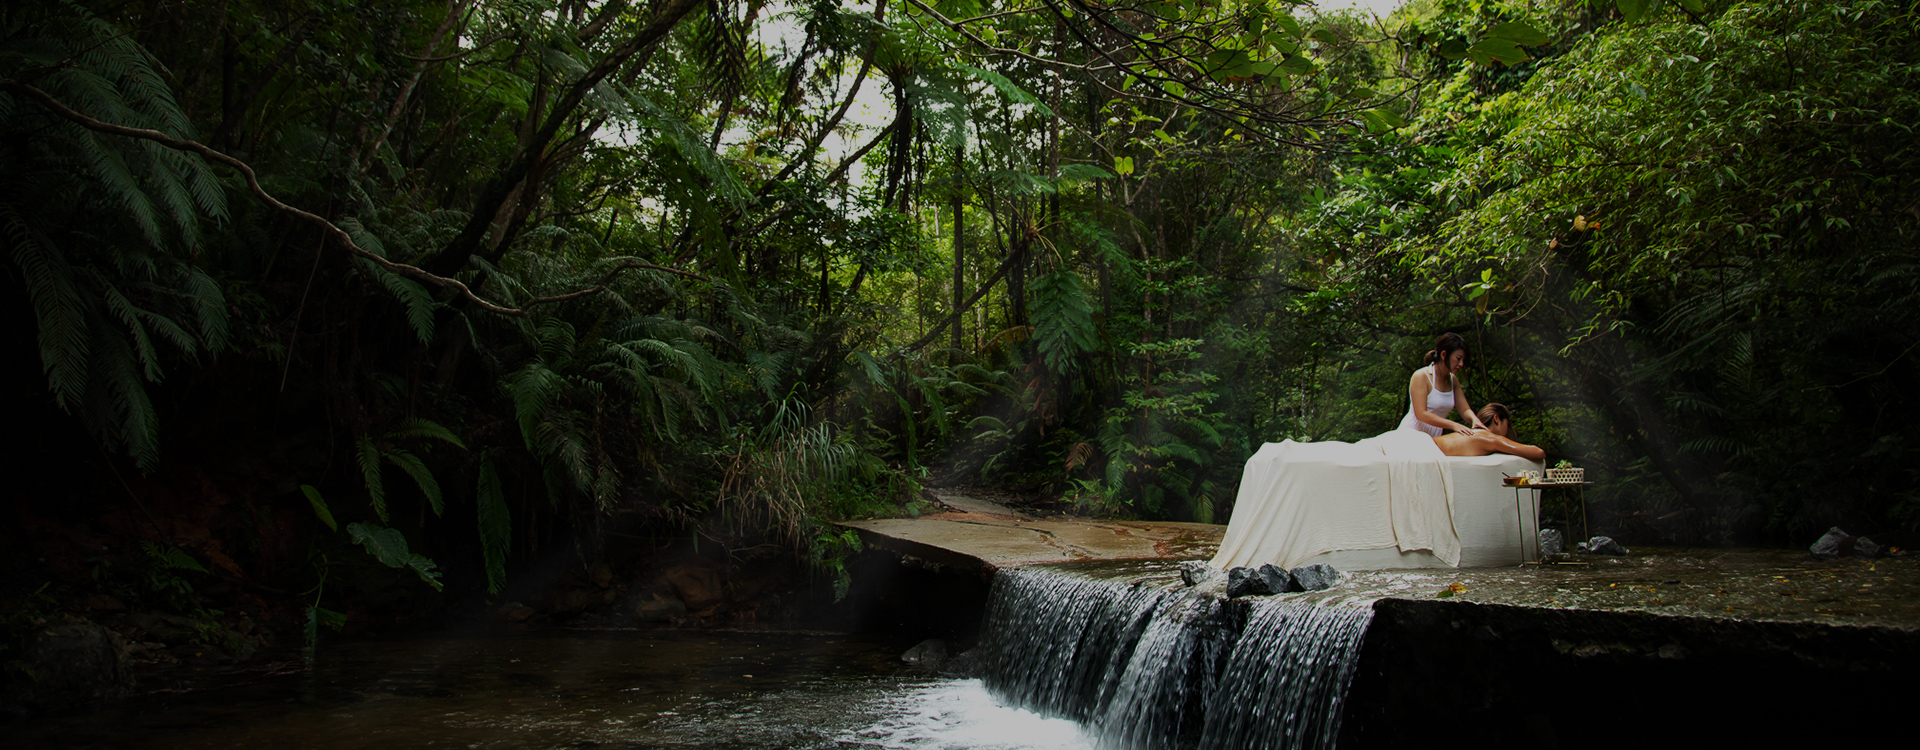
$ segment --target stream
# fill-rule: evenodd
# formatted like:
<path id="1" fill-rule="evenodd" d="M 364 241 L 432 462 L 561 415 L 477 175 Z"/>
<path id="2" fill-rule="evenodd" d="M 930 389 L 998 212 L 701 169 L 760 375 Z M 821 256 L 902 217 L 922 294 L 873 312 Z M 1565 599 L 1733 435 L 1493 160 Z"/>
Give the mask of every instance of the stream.
<path id="1" fill-rule="evenodd" d="M 652 630 L 615 632 L 539 631 L 522 634 L 365 641 L 325 645 L 309 673 L 271 677 L 233 688 L 129 701 L 89 713 L 52 717 L 7 727 L 10 748 L 421 748 L 973 748 L 996 749 L 1092 747 L 1079 724 L 1008 707 L 992 697 L 979 681 L 941 678 L 898 662 L 903 645 L 859 636 L 780 633 Z"/>

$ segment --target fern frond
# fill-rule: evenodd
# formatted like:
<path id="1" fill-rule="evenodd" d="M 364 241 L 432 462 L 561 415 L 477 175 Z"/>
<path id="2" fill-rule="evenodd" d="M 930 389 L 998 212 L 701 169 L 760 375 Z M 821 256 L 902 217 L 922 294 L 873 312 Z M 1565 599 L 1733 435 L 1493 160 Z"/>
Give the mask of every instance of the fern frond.
<path id="1" fill-rule="evenodd" d="M 373 265 L 369 262 L 364 262 L 364 267 L 378 279 L 387 290 L 403 303 L 406 309 L 408 321 L 419 341 L 424 345 L 430 344 L 434 330 L 435 311 L 439 306 L 427 289 L 419 283 Z"/>
<path id="2" fill-rule="evenodd" d="M 361 471 L 364 483 L 369 493 L 369 498 L 377 517 L 383 524 L 388 522 L 388 515 L 381 472 L 381 452 L 368 436 L 361 436 L 356 439 L 356 461 Z"/>
<path id="3" fill-rule="evenodd" d="M 458 437 L 446 427 L 427 419 L 410 419 L 403 422 L 387 434 L 391 437 L 400 438 L 430 438 L 440 440 L 465 450 L 466 447 Z"/>
<path id="4" fill-rule="evenodd" d="M 147 393 L 133 354 L 122 337 L 108 333 L 95 337 L 92 349 L 94 356 L 88 363 L 90 387 L 86 398 L 90 403 L 91 427 L 95 433 L 107 438 L 111 446 L 126 450 L 142 470 L 153 468 L 158 463 L 158 416 Z M 108 331 L 110 326 L 96 323 L 95 330 Z M 99 383 L 98 390 L 91 385 L 95 382 Z"/>
<path id="5" fill-rule="evenodd" d="M 550 477 L 563 479 L 573 492 L 587 492 L 593 474 L 587 461 L 588 452 L 572 424 L 572 418 L 561 420 L 544 421 L 536 426 L 535 442 L 539 449 L 537 453 L 549 471 Z"/>
<path id="6" fill-rule="evenodd" d="M 151 190 L 157 193 L 160 201 L 167 209 L 168 217 L 184 244 L 190 248 L 197 248 L 200 244 L 198 207 L 189 192 L 189 186 L 182 180 L 183 176 L 177 168 L 180 162 L 176 155 L 180 153 L 152 141 L 140 141 L 147 168 L 144 183 Z"/>
<path id="7" fill-rule="evenodd" d="M 110 283 L 102 284 L 102 293 L 108 308 L 127 330 L 135 345 L 135 353 L 142 366 L 143 373 L 148 381 L 157 382 L 161 379 L 162 375 L 157 351 L 153 345 L 144 325 L 140 322 L 137 310 L 127 298 Z"/>
<path id="8" fill-rule="evenodd" d="M 479 534 L 490 594 L 498 594 L 506 584 L 505 561 L 510 550 L 511 532 L 511 516 L 504 497 L 504 489 L 493 461 L 489 458 L 482 461 L 477 487 L 476 497 Z"/>
<path id="9" fill-rule="evenodd" d="M 556 317 L 540 323 L 538 330 L 541 357 L 549 362 L 563 362 L 570 359 L 577 342 L 575 328 L 569 323 Z"/>
<path id="10" fill-rule="evenodd" d="M 541 419 L 558 398 L 564 382 L 556 373 L 539 363 L 531 363 L 511 375 L 503 384 L 514 403 L 516 416 L 527 448 L 536 455 L 542 454 L 536 449 L 534 436 Z"/>
<path id="11" fill-rule="evenodd" d="M 94 132 L 82 130 L 76 139 L 85 162 L 97 185 L 104 190 L 105 198 L 122 209 L 140 231 L 150 245 L 163 246 L 166 241 L 158 222 L 153 205 L 136 176 L 131 171 L 117 149 L 107 146 Z"/>
<path id="12" fill-rule="evenodd" d="M 226 302 L 223 291 L 215 280 L 197 267 L 189 267 L 185 286 L 196 315 L 202 343 L 209 352 L 218 353 L 227 347 L 228 325 Z"/>
<path id="13" fill-rule="evenodd" d="M 400 447 L 381 451 L 387 462 L 396 466 L 413 479 L 429 502 L 430 506 L 437 517 L 444 515 L 444 505 L 440 486 L 430 470 L 421 459 Z"/>
<path id="14" fill-rule="evenodd" d="M 11 203 L 0 202 L 0 225 L 4 226 L 14 264 L 21 271 L 38 326 L 38 338 L 43 370 L 58 405 L 71 411 L 87 389 L 90 340 L 88 320 L 83 300 L 69 275 L 69 268 L 56 247 L 35 227 L 24 220 Z"/>

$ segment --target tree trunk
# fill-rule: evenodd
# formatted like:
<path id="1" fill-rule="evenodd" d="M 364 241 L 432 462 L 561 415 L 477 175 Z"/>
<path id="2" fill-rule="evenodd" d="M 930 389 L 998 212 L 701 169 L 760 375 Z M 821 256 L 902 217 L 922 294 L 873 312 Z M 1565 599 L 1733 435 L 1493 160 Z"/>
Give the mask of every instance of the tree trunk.
<path id="1" fill-rule="evenodd" d="M 951 336 L 951 347 L 957 350 L 962 346 L 962 327 L 958 316 L 961 311 L 964 292 L 964 236 L 963 219 L 964 199 L 963 195 L 964 179 L 964 144 L 955 147 L 952 204 L 953 217 L 952 226 L 953 257 L 952 268 L 952 309 L 955 315 Z"/>

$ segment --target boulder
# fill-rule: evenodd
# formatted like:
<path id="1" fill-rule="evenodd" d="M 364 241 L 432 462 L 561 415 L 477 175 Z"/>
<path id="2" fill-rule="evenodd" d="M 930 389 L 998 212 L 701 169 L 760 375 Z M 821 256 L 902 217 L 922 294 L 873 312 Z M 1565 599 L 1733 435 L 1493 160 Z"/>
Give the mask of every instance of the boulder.
<path id="1" fill-rule="evenodd" d="M 1288 570 L 1272 564 L 1264 564 L 1257 570 L 1257 576 L 1265 580 L 1270 593 L 1275 594 L 1294 592 L 1305 590 Z"/>
<path id="2" fill-rule="evenodd" d="M 596 562 L 588 566 L 587 573 L 589 582 L 597 588 L 606 589 L 612 586 L 614 575 L 612 568 L 606 562 Z"/>
<path id="3" fill-rule="evenodd" d="M 93 702 L 122 696 L 132 685 L 132 674 L 126 661 L 131 648 L 111 631 L 89 620 L 68 616 L 50 621 L 34 633 L 20 657 L 20 662 L 34 677 L 26 688 L 23 703 L 42 710 Z"/>
<path id="4" fill-rule="evenodd" d="M 948 650 L 947 643 L 940 639 L 929 639 L 919 643 L 904 653 L 901 657 L 902 662 L 912 665 L 931 668 L 937 668 L 948 659 Z"/>
<path id="5" fill-rule="evenodd" d="M 1286 570 L 1274 565 L 1266 564 L 1258 568 L 1236 567 L 1228 572 L 1227 596 L 1231 598 L 1252 595 L 1270 595 L 1299 590 L 1292 577 Z"/>
<path id="6" fill-rule="evenodd" d="M 191 642 L 200 634 L 196 623 L 190 619 L 176 615 L 150 612 L 135 612 L 127 617 L 126 623 L 133 628 L 135 633 L 143 634 L 149 639 L 176 646 Z"/>
<path id="7" fill-rule="evenodd" d="M 1554 555 L 1562 553 L 1565 545 L 1564 538 L 1560 531 L 1555 529 L 1540 529 L 1539 534 L 1539 551 L 1542 556 Z"/>
<path id="8" fill-rule="evenodd" d="M 601 598 L 597 592 L 591 592 L 580 590 L 568 590 L 553 594 L 547 601 L 549 611 L 555 614 L 577 614 L 600 602 Z"/>
<path id="9" fill-rule="evenodd" d="M 721 578 L 718 571 L 706 568 L 681 568 L 669 572 L 665 577 L 679 598 L 690 611 L 699 611 L 721 603 L 725 598 Z"/>
<path id="10" fill-rule="evenodd" d="M 979 677 L 985 673 L 983 650 L 977 647 L 948 658 L 940 667 L 940 673 L 944 676 L 963 679 Z"/>
<path id="11" fill-rule="evenodd" d="M 1608 536 L 1594 536 L 1585 545 L 1586 552 L 1590 554 L 1614 556 L 1625 556 L 1630 554 L 1629 550 Z"/>
<path id="12" fill-rule="evenodd" d="M 1875 558 L 1880 556 L 1882 552 L 1882 546 L 1865 536 L 1855 537 L 1851 547 L 1852 553 L 1856 556 L 1864 558 Z"/>
<path id="13" fill-rule="evenodd" d="M 1338 570 L 1327 564 L 1313 564 L 1296 568 L 1290 571 L 1293 578 L 1301 590 L 1310 591 L 1325 590 L 1338 583 L 1340 574 Z"/>
<path id="14" fill-rule="evenodd" d="M 1236 567 L 1228 570 L 1228 581 L 1226 591 L 1228 598 L 1236 598 L 1254 593 L 1254 588 L 1259 585 L 1254 580 L 1254 569 L 1243 567 Z"/>
<path id="15" fill-rule="evenodd" d="M 687 608 L 684 603 L 676 599 L 654 599 L 637 604 L 634 613 L 637 620 L 651 623 L 668 622 L 687 617 Z"/>
<path id="16" fill-rule="evenodd" d="M 1851 536 L 1837 527 L 1831 527 L 1828 531 L 1808 548 L 1811 554 L 1818 559 L 1834 559 L 1846 553 L 1847 543 Z"/>

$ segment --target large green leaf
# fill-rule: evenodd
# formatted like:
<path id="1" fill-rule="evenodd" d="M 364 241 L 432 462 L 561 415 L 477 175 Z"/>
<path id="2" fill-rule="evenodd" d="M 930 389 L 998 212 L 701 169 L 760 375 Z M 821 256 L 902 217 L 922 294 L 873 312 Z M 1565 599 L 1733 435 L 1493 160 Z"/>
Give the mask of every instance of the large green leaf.
<path id="1" fill-rule="evenodd" d="M 421 580 L 437 590 L 441 590 L 443 585 L 439 579 L 441 574 L 436 570 L 436 563 L 429 558 L 409 551 L 405 538 L 398 530 L 364 522 L 348 524 L 347 528 L 352 542 L 363 546 L 368 553 L 389 567 L 411 569 Z"/>
<path id="2" fill-rule="evenodd" d="M 1489 38 L 1477 42 L 1469 48 L 1467 54 L 1468 58 L 1482 64 L 1490 64 L 1496 61 L 1509 66 L 1530 60 L 1529 55 L 1510 39 Z"/>
<path id="3" fill-rule="evenodd" d="M 1501 24 L 1488 31 L 1485 36 L 1489 38 L 1507 39 L 1521 46 L 1538 46 L 1547 44 L 1551 41 L 1548 36 L 1522 21 L 1510 21 Z"/>
<path id="4" fill-rule="evenodd" d="M 317 489 L 311 485 L 302 484 L 300 488 L 312 507 L 317 517 L 331 530 L 339 530 L 336 522 L 327 504 Z"/>

